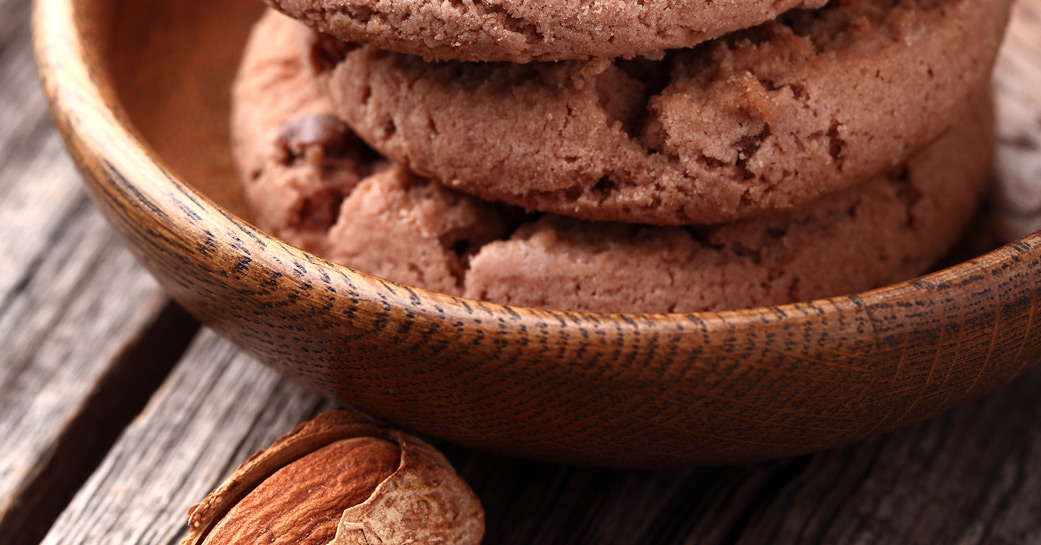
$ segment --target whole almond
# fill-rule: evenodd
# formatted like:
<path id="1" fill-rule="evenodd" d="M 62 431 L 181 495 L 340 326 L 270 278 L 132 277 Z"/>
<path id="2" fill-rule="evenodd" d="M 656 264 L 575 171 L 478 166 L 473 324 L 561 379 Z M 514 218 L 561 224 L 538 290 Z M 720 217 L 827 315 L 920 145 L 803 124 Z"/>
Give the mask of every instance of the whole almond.
<path id="1" fill-rule="evenodd" d="M 398 465 L 401 453 L 397 445 L 381 439 L 366 437 L 341 440 L 305 456 L 278 471 L 259 485 L 229 511 L 206 537 L 204 545 L 242 545 L 260 543 L 272 544 L 327 545 L 334 539 L 340 518 L 345 510 L 365 501 L 380 483 L 392 474 Z"/>
<path id="2" fill-rule="evenodd" d="M 229 479 L 189 511 L 189 533 L 181 545 L 251 545 L 259 543 L 315 545 L 413 545 L 433 543 L 441 545 L 477 545 L 484 531 L 484 514 L 478 499 L 440 452 L 418 439 L 400 431 L 383 427 L 350 412 L 338 411 L 323 414 L 302 424 L 242 464 Z"/>

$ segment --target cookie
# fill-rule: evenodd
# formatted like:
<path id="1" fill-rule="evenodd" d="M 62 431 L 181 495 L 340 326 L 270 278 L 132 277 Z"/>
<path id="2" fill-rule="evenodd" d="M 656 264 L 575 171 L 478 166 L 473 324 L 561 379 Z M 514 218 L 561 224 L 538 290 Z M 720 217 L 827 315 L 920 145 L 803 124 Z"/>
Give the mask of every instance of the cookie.
<path id="1" fill-rule="evenodd" d="M 268 12 L 256 26 L 249 40 L 232 93 L 232 149 L 255 225 L 300 248 L 378 276 L 447 293 L 461 294 L 467 256 L 485 243 L 508 234 L 497 207 L 419 179 L 377 157 L 332 114 L 332 104 L 302 63 L 296 41 L 295 22 L 275 12 Z"/>
<path id="2" fill-rule="evenodd" d="M 827 0 L 732 0 L 728 2 L 696 0 L 611 0 L 596 2 L 585 0 L 556 0 L 549 2 L 526 0 L 455 0 L 444 2 L 431 2 L 424 0 L 269 0 L 273 6 L 321 31 L 348 41 L 369 44 L 377 48 L 441 60 L 529 62 L 574 59 L 655 56 L 667 49 L 682 48 L 772 19 L 790 8 L 819 8 Z"/>
<path id="3" fill-rule="evenodd" d="M 844 0 L 815 11 L 797 11 L 772 22 L 651 61 L 647 59 L 526 64 L 435 63 L 366 46 L 310 54 L 321 65 L 334 55 L 335 68 L 322 71 L 339 114 L 373 149 L 420 174 L 481 198 L 588 220 L 673 225 L 722 223 L 791 209 L 893 169 L 951 125 L 965 111 L 970 95 L 987 81 L 1008 15 L 1010 0 Z"/>
<path id="4" fill-rule="evenodd" d="M 588 222 L 551 214 L 521 215 L 518 211 L 484 202 L 425 179 L 374 156 L 329 117 L 330 105 L 316 79 L 302 67 L 298 53 L 286 45 L 295 24 L 279 15 L 268 14 L 255 30 L 233 93 L 234 152 L 253 208 L 287 210 L 292 213 L 257 214 L 259 227 L 310 242 L 320 255 L 383 278 L 444 292 L 508 304 L 568 310 L 606 312 L 678 312 L 731 309 L 812 299 L 858 291 L 920 274 L 951 245 L 968 220 L 985 179 L 993 141 L 990 103 L 978 99 L 966 119 L 904 165 L 887 174 L 789 213 L 713 227 L 668 227 Z M 324 206 L 313 198 L 329 188 L 336 196 Z M 310 210 L 330 210 L 308 218 Z M 322 135 L 293 139 L 285 135 Z"/>
<path id="5" fill-rule="evenodd" d="M 297 26 L 282 16 L 269 13 L 256 25 L 245 51 L 232 93 L 232 146 L 254 223 L 298 247 L 319 254 L 325 251 L 326 233 L 338 216 L 339 202 L 366 176 L 379 166 L 373 157 L 336 116 L 326 94 L 314 84 L 313 77 L 304 70 L 295 52 L 298 46 L 293 30 Z M 281 50 L 291 53 L 280 55 L 274 53 Z"/>
<path id="6" fill-rule="evenodd" d="M 512 305 L 613 313 L 638 311 L 660 313 L 751 308 L 855 293 L 918 276 L 953 245 L 972 215 L 987 176 L 993 140 L 991 104 L 979 100 L 971 115 L 895 171 L 786 214 L 711 227 L 661 227 L 625 224 L 596 224 L 548 214 L 516 231 L 509 240 L 489 243 L 470 261 L 465 296 Z"/>

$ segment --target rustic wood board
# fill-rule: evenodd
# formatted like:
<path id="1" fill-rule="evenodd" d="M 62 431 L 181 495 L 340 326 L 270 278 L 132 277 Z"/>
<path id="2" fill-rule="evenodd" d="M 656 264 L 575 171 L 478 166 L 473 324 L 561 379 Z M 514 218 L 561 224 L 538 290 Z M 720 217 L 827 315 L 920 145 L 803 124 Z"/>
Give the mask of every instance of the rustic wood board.
<path id="1" fill-rule="evenodd" d="M 140 360 L 142 343 L 173 349 L 173 360 L 195 327 L 184 314 L 172 308 L 153 280 L 134 262 L 90 203 L 54 129 L 37 82 L 30 46 L 28 0 L 11 0 L 0 3 L 0 207 L 0 381 L 0 539 L 0 544 L 39 539 L 116 437 L 122 425 L 136 413 L 147 398 L 140 392 L 121 392 L 121 386 L 130 383 L 149 388 L 160 382 L 172 364 L 171 357 Z M 157 328 L 173 328 L 161 338 L 149 333 Z"/>

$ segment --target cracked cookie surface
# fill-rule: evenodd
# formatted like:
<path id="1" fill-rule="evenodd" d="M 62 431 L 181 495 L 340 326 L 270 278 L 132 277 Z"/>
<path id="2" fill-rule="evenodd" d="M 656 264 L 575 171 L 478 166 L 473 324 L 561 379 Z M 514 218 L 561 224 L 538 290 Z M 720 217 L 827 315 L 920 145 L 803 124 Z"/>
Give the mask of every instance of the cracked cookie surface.
<path id="1" fill-rule="evenodd" d="M 255 224 L 299 248 L 375 275 L 451 294 L 462 293 L 462 277 L 469 254 L 485 243 L 507 234 L 495 206 L 413 177 L 400 166 L 391 165 L 367 148 L 332 112 L 332 104 L 301 61 L 295 22 L 271 11 L 255 26 L 232 91 L 232 148 Z"/>
<path id="2" fill-rule="evenodd" d="M 953 124 L 964 113 L 971 94 L 987 82 L 1008 15 L 1009 0 L 839 0 L 820 10 L 791 12 L 777 20 L 650 61 L 645 59 L 527 64 L 435 62 L 358 45 L 329 55 L 342 60 L 323 72 L 338 114 L 374 149 L 420 174 L 481 198 L 588 220 L 670 225 L 719 223 L 792 209 L 894 168 Z"/>
<path id="3" fill-rule="evenodd" d="M 349 41 L 370 44 L 378 48 L 442 60 L 527 62 L 572 59 L 627 57 L 659 54 L 663 50 L 691 46 L 734 30 L 746 28 L 771 19 L 788 9 L 821 7 L 827 0 L 733 0 L 727 1 L 681 0 L 548 0 L 268 0 L 271 5 L 319 30 Z"/>
<path id="4" fill-rule="evenodd" d="M 270 12 L 255 29 L 233 92 L 233 149 L 258 226 L 324 257 L 377 276 L 433 290 L 507 304 L 593 312 L 682 312 L 733 309 L 800 301 L 860 291 L 917 275 L 945 252 L 968 221 L 986 177 L 993 140 L 990 103 L 977 99 L 965 119 L 903 166 L 863 184 L 788 213 L 712 227 L 666 227 L 587 222 L 551 214 L 525 215 L 516 209 L 490 204 L 417 176 L 374 155 L 330 114 L 332 107 L 313 75 L 304 68 L 298 49 L 292 48 L 295 22 Z"/>

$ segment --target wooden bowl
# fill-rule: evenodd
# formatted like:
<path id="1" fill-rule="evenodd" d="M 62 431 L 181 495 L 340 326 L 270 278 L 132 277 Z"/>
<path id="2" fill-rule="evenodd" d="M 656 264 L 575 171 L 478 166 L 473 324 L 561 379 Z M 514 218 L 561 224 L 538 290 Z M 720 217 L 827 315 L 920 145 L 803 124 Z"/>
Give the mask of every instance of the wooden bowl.
<path id="1" fill-rule="evenodd" d="M 544 460 L 619 466 L 659 466 L 725 464 L 792 455 L 846 443 L 928 417 L 995 388 L 1040 362 L 1041 336 L 1033 334 L 1041 279 L 1041 237 L 1034 233 L 984 255 L 918 279 L 866 293 L 792 305 L 733 312 L 680 315 L 597 315 L 516 308 L 447 296 L 389 282 L 328 263 L 249 226 L 230 161 L 227 129 L 229 88 L 247 32 L 263 7 L 252 0 L 205 2 L 106 0 L 37 0 L 35 20 L 37 54 L 44 83 L 58 125 L 96 203 L 133 252 L 178 302 L 241 348 L 301 384 L 393 424 L 463 444 Z M 1041 0 L 1021 1 L 997 85 L 1002 104 L 1019 105 L 1018 115 L 1002 115 L 1002 134 L 1023 130 L 1022 139 L 998 154 L 1001 161 L 1036 161 L 1041 63 L 1035 28 L 1041 20 Z"/>

